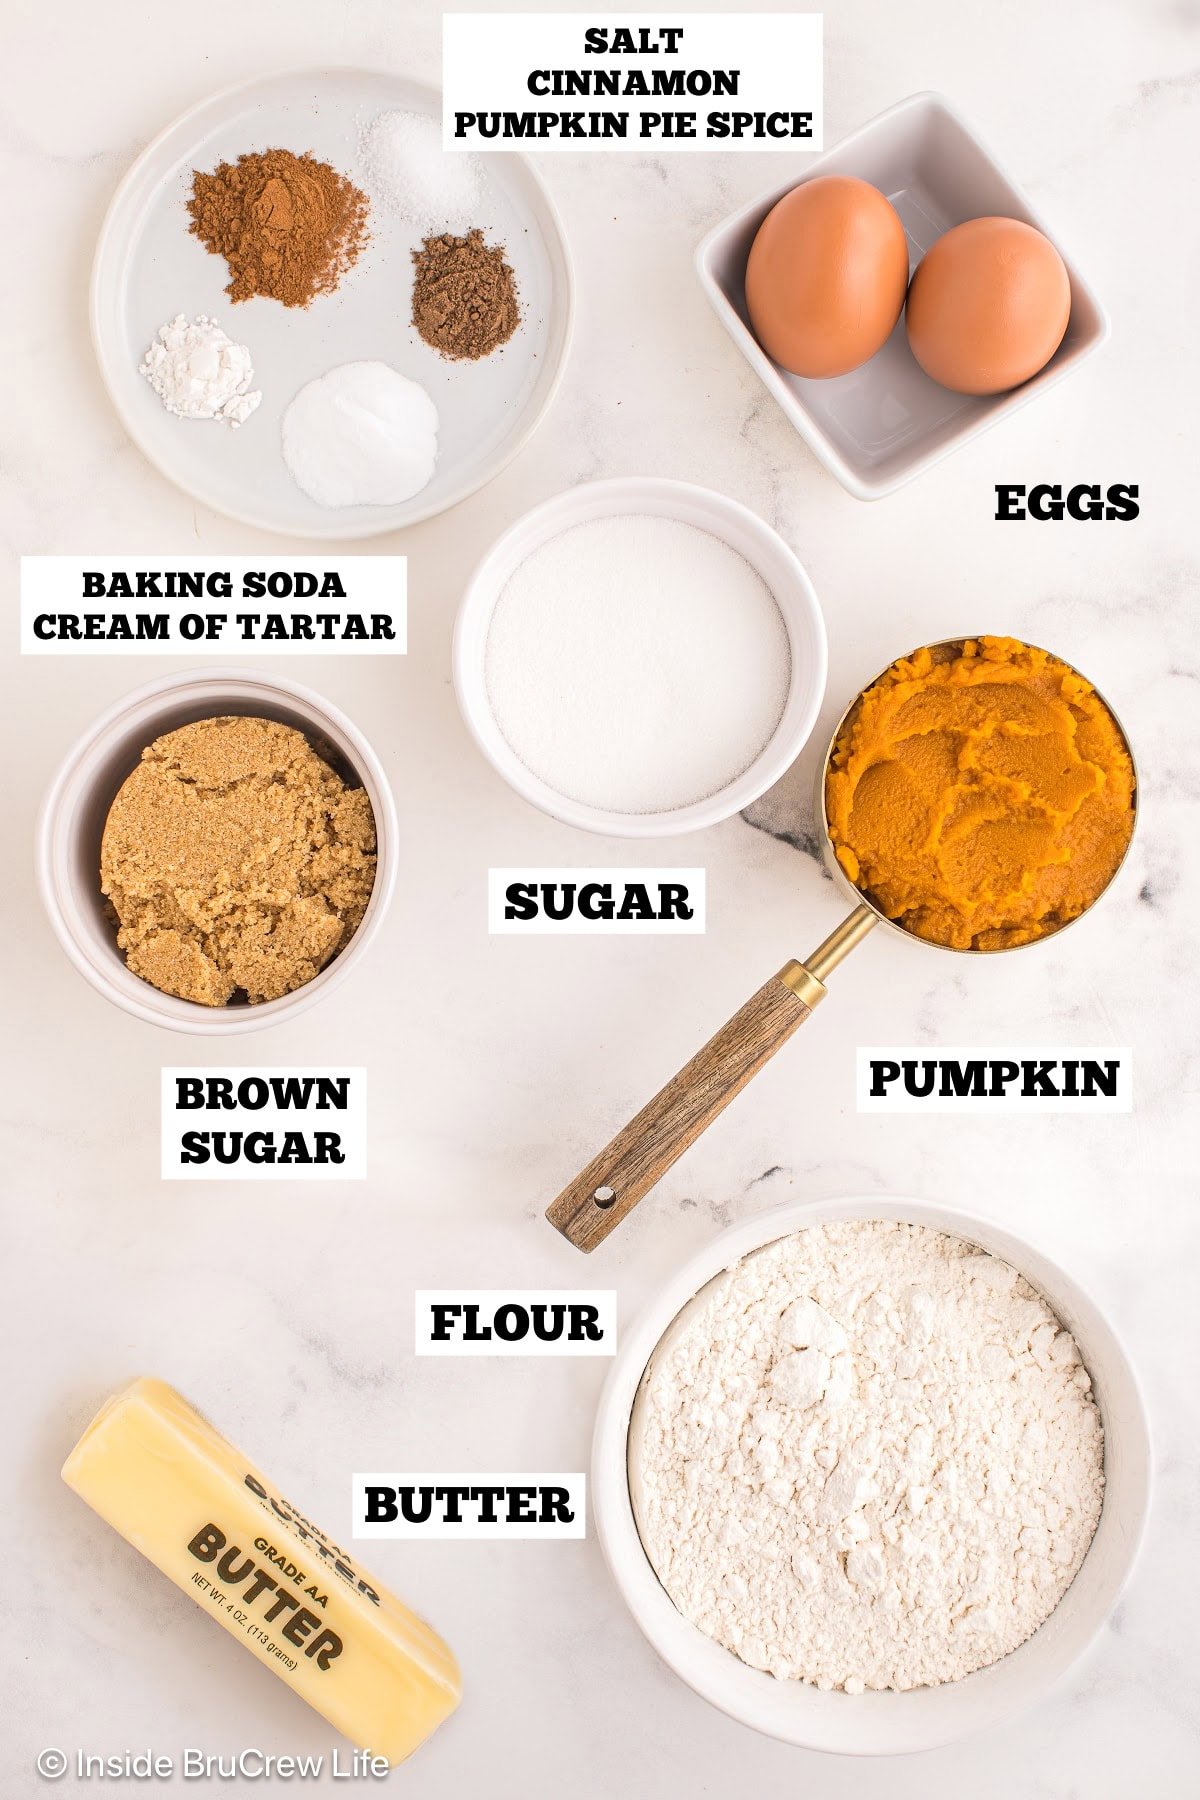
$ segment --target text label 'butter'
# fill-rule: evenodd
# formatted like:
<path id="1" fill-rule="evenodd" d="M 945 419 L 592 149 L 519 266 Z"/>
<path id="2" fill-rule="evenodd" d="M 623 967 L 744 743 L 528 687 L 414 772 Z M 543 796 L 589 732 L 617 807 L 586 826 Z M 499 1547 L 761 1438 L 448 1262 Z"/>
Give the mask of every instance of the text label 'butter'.
<path id="1" fill-rule="evenodd" d="M 385 1473 L 354 1474 L 352 1486 L 352 1538 L 374 1538 L 478 1540 L 508 1538 L 582 1539 L 586 1534 L 586 1477 L 581 1473 Z"/>

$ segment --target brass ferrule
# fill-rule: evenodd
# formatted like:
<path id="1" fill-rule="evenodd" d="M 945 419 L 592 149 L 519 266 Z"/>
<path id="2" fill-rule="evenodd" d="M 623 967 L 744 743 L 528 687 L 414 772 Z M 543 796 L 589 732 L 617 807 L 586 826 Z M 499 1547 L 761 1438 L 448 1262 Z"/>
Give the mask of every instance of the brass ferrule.
<path id="1" fill-rule="evenodd" d="M 789 961 L 779 973 L 778 979 L 786 986 L 811 1010 L 825 997 L 827 990 L 824 984 L 818 979 L 801 963 L 793 959 Z"/>

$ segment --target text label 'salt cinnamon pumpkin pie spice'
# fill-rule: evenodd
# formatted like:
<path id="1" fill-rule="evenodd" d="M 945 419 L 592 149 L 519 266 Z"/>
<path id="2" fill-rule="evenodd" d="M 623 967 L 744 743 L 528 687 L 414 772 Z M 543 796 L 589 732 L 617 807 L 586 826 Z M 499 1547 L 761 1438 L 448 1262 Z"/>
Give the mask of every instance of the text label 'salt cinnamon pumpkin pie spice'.
<path id="1" fill-rule="evenodd" d="M 289 306 L 307 306 L 316 295 L 333 291 L 361 253 L 367 241 L 368 198 L 349 179 L 311 154 L 272 149 L 244 154 L 233 163 L 223 162 L 210 174 L 193 170 L 193 187 L 187 205 L 192 231 L 210 252 L 224 256 L 231 276 L 225 291 L 235 303 L 261 294 Z"/>
<path id="2" fill-rule="evenodd" d="M 511 339 L 521 321 L 516 279 L 503 246 L 486 244 L 481 230 L 476 227 L 463 236 L 446 233 L 426 238 L 419 250 L 414 250 L 413 323 L 425 342 L 445 356 L 457 360 L 480 360 Z"/>

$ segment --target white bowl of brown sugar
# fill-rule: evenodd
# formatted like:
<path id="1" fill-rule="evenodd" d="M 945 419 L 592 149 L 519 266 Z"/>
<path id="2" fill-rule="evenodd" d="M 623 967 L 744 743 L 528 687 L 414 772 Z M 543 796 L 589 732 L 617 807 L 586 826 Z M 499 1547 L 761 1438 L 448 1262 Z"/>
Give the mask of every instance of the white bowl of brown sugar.
<path id="1" fill-rule="evenodd" d="M 196 1035 L 238 1034 L 275 1024 L 306 1009 L 344 980 L 376 934 L 395 886 L 397 828 L 394 804 L 379 758 L 354 724 L 314 691 L 283 679 L 212 670 L 164 677 L 118 701 L 79 737 L 51 784 L 37 827 L 37 871 L 43 901 L 58 939 L 79 972 L 110 1001 L 147 1022 Z"/>

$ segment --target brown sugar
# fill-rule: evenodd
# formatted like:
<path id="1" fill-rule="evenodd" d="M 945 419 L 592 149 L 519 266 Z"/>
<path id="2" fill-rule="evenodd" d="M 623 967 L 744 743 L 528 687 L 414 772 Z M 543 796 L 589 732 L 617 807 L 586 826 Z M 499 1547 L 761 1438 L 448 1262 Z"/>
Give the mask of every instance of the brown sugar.
<path id="1" fill-rule="evenodd" d="M 367 243 L 368 197 L 328 163 L 283 149 L 242 154 L 235 163 L 222 162 L 211 174 L 193 171 L 192 192 L 187 204 L 191 231 L 209 251 L 225 257 L 231 277 L 225 291 L 235 303 L 262 294 L 290 307 L 305 307 L 317 295 L 333 291 Z"/>
<path id="2" fill-rule="evenodd" d="M 414 251 L 413 322 L 424 341 L 450 359 L 480 360 L 512 338 L 520 323 L 516 279 L 502 246 L 486 244 L 481 230 L 475 228 L 462 237 L 447 233 L 425 239 L 420 249 Z"/>
<path id="3" fill-rule="evenodd" d="M 862 696 L 838 734 L 826 783 L 826 813 L 837 860 L 852 882 L 888 917 L 921 938 L 958 949 L 997 950 L 1045 937 L 1085 911 L 1107 886 L 1126 853 L 1134 823 L 1134 768 L 1123 735 L 1102 699 L 1074 669 L 1046 652 L 1007 638 L 985 638 L 920 651 L 896 663 Z"/>
<path id="4" fill-rule="evenodd" d="M 212 718 L 180 727 L 151 743 L 116 795 L 108 815 L 101 844 L 100 880 L 119 922 L 118 941 L 130 970 L 165 993 L 213 1007 L 243 997 L 252 1004 L 280 997 L 307 983 L 347 944 L 364 916 L 376 876 L 375 820 L 366 791 L 349 787 L 298 731 L 275 721 L 241 716 Z"/>

